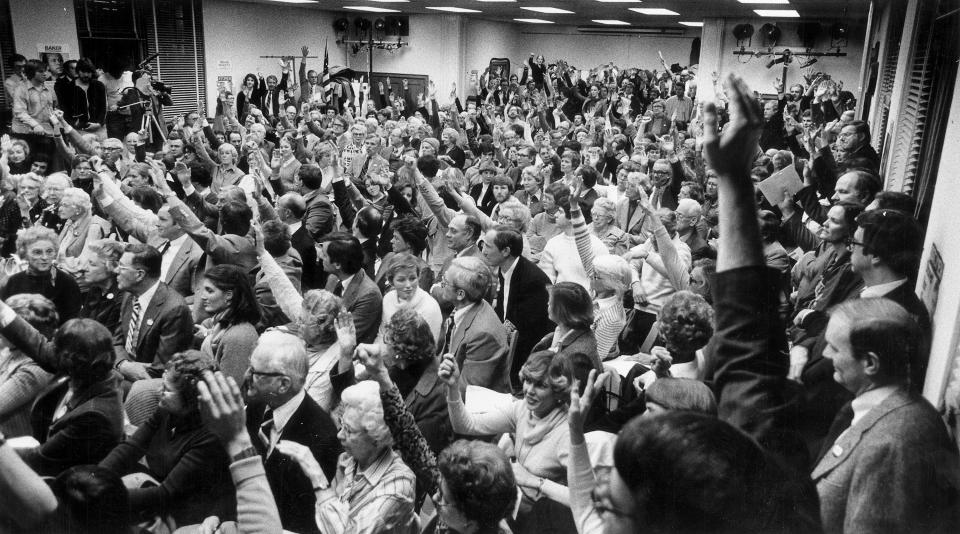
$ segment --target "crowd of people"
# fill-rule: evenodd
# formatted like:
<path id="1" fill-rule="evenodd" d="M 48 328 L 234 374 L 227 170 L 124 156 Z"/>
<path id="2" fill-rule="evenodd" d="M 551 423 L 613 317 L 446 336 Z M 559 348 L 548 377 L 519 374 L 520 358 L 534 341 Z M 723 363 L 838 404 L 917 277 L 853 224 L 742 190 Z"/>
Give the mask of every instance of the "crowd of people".
<path id="1" fill-rule="evenodd" d="M 14 117 L 0 154 L 2 270 L 0 280 L 0 530 L 15 532 L 578 533 L 659 532 L 954 532 L 958 527 L 958 453 L 936 409 L 920 395 L 928 359 L 931 320 L 914 290 L 923 240 L 912 197 L 884 190 L 868 124 L 854 119 L 852 96 L 822 73 L 764 98 L 733 74 L 715 81 L 719 103 L 698 102 L 691 71 L 663 63 L 658 71 L 605 65 L 585 70 L 532 55 L 518 72 L 489 68 L 467 92 L 411 94 L 408 83 L 358 87 L 356 94 L 326 88 L 304 49 L 296 79 L 296 58 L 282 58 L 280 76 L 246 75 L 236 94 L 222 87 L 213 118 L 202 109 L 163 121 L 170 92 L 147 71 L 134 72 L 131 88 L 85 59 L 64 64 L 62 73 L 15 54 L 7 89 Z"/>

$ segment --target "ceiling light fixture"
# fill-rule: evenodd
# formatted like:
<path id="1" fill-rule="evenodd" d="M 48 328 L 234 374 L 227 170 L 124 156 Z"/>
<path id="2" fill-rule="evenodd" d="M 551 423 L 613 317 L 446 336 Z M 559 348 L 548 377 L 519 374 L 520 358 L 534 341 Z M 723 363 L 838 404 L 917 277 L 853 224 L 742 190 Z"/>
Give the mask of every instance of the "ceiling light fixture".
<path id="1" fill-rule="evenodd" d="M 680 21 L 679 24 L 690 27 L 704 27 L 704 22 L 687 21 Z"/>
<path id="2" fill-rule="evenodd" d="M 457 13 L 481 13 L 481 11 L 479 10 L 463 8 L 455 7 L 433 7 L 427 6 L 426 9 L 446 12 Z"/>
<path id="3" fill-rule="evenodd" d="M 515 18 L 514 21 L 525 23 L 534 24 L 554 24 L 554 21 L 547 20 L 543 19 L 531 18 Z"/>
<path id="4" fill-rule="evenodd" d="M 409 3 L 409 0 L 369 0 L 369 1 L 381 3 Z"/>
<path id="5" fill-rule="evenodd" d="M 318 3 L 318 0 L 273 0 L 273 1 L 278 3 L 299 4 L 305 4 Z"/>
<path id="6" fill-rule="evenodd" d="M 789 4 L 789 0 L 737 0 L 743 4 Z"/>
<path id="7" fill-rule="evenodd" d="M 800 16 L 797 10 L 789 9 L 755 9 L 754 12 L 761 17 L 780 18 L 799 18 Z"/>
<path id="8" fill-rule="evenodd" d="M 593 19 L 592 21 L 599 24 L 608 25 L 615 25 L 626 26 L 631 23 L 619 20 L 603 19 Z"/>
<path id="9" fill-rule="evenodd" d="M 574 14 L 574 12 L 568 10 L 551 7 L 531 7 L 521 6 L 521 9 L 540 13 L 549 14 Z"/>
<path id="10" fill-rule="evenodd" d="M 357 11 L 371 12 L 378 13 L 396 13 L 401 11 L 394 9 L 383 8 L 368 6 L 344 6 L 343 9 Z"/>
<path id="11" fill-rule="evenodd" d="M 662 8 L 631 8 L 628 10 L 639 13 L 646 15 L 663 16 L 679 16 L 680 14 L 674 11 L 668 9 Z"/>
<path id="12" fill-rule="evenodd" d="M 604 3 L 641 3 L 642 0 L 596 0 L 597 2 Z"/>

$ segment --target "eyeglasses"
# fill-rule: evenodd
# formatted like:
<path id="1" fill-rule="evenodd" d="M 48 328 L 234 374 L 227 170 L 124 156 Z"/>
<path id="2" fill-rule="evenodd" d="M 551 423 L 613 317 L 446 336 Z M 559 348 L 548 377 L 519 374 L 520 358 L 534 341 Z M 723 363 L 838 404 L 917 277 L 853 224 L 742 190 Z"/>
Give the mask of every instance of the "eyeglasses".
<path id="1" fill-rule="evenodd" d="M 263 378 L 278 377 L 286 377 L 287 375 L 283 373 L 273 372 L 263 372 L 255 371 L 252 367 L 248 367 L 245 373 L 256 379 L 259 377 Z"/>
<path id="2" fill-rule="evenodd" d="M 143 269 L 136 268 L 131 266 L 123 265 L 119 265 L 116 267 L 117 271 L 125 270 L 136 271 L 143 271 Z"/>
<path id="3" fill-rule="evenodd" d="M 860 246 L 865 248 L 866 244 L 862 242 L 857 241 L 851 238 L 846 240 L 846 246 L 847 250 L 852 251 L 855 246 Z"/>

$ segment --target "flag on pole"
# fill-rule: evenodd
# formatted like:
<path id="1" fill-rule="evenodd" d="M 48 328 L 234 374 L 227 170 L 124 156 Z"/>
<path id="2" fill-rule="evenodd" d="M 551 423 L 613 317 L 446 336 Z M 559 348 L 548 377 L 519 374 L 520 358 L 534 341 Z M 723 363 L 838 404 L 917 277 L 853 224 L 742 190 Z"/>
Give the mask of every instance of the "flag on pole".
<path id="1" fill-rule="evenodd" d="M 323 100 L 324 102 L 329 101 L 329 95 L 332 90 L 332 86 L 329 85 L 330 78 L 328 48 L 327 42 L 325 40 L 325 46 L 323 67 L 320 84 L 322 89 Z"/>

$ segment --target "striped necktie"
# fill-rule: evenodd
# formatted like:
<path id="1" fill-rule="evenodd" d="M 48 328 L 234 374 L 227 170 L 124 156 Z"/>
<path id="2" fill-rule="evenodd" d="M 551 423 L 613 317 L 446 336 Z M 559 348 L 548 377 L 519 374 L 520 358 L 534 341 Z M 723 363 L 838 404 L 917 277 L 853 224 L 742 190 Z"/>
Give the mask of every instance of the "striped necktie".
<path id="1" fill-rule="evenodd" d="M 124 348 L 128 354 L 135 357 L 135 349 L 138 341 L 141 317 L 141 306 L 138 299 L 134 297 L 132 312 L 128 328 L 128 332 Z"/>
<path id="2" fill-rule="evenodd" d="M 265 452 L 265 457 L 271 453 L 271 435 L 274 425 L 273 412 L 272 408 L 267 408 L 264 414 L 264 418 L 260 426 L 259 433 L 259 437 L 264 445 L 266 453 Z"/>

